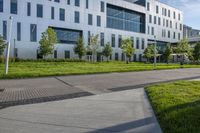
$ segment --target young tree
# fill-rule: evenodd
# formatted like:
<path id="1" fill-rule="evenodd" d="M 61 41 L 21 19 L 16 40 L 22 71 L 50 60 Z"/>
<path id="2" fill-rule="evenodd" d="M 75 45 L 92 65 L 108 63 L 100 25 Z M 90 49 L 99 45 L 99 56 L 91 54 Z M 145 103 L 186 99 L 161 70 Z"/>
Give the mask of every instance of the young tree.
<path id="1" fill-rule="evenodd" d="M 42 36 L 40 42 L 39 40 L 40 46 L 40 53 L 43 58 L 47 56 L 48 55 L 53 54 L 54 47 L 57 42 L 57 37 L 55 32 L 52 28 L 48 28 L 45 32 L 42 33 Z"/>
<path id="2" fill-rule="evenodd" d="M 147 63 L 148 62 L 150 61 L 150 57 L 151 59 L 154 55 L 154 45 L 148 45 L 148 47 L 144 50 L 143 57 L 147 59 Z"/>
<path id="3" fill-rule="evenodd" d="M 95 57 L 97 56 L 97 52 L 98 52 L 100 46 L 99 43 L 99 35 L 91 35 L 90 37 L 90 41 L 88 46 L 87 47 L 87 51 L 92 53 L 92 61 L 95 62 L 96 61 Z"/>
<path id="4" fill-rule="evenodd" d="M 126 38 L 128 39 L 123 39 L 121 45 L 122 50 L 124 54 L 125 54 L 128 59 L 126 59 L 126 63 L 128 64 L 130 59 L 134 53 L 135 51 L 135 50 L 132 46 L 132 42 L 130 38 Z"/>
<path id="5" fill-rule="evenodd" d="M 169 61 L 169 60 L 171 56 L 171 55 L 173 52 L 171 46 L 171 44 L 167 44 L 167 46 L 165 50 L 163 56 L 164 54 L 164 58 L 168 65 Z"/>
<path id="6" fill-rule="evenodd" d="M 109 58 L 112 54 L 112 48 L 110 43 L 108 42 L 104 47 L 102 53 L 107 59 L 108 62 L 109 60 Z"/>
<path id="7" fill-rule="evenodd" d="M 4 41 L 2 36 L 0 34 L 0 58 L 2 56 L 5 49 L 6 45 L 5 41 Z"/>
<path id="8" fill-rule="evenodd" d="M 176 53 L 181 55 L 182 57 L 181 65 L 182 63 L 183 65 L 184 59 L 184 57 L 187 56 L 189 58 L 191 58 L 192 54 L 191 53 L 191 48 L 190 47 L 187 39 L 182 39 L 178 44 L 176 48 L 175 47 L 175 51 Z"/>
<path id="9" fill-rule="evenodd" d="M 199 62 L 200 60 L 200 43 L 197 43 L 194 48 L 193 55 L 195 61 Z"/>
<path id="10" fill-rule="evenodd" d="M 80 37 L 77 42 L 75 48 L 74 46 L 74 51 L 77 55 L 78 53 L 79 59 L 83 59 L 81 58 L 86 54 L 86 50 L 84 46 L 84 42 L 82 37 Z"/>
<path id="11" fill-rule="evenodd" d="M 6 46 L 6 42 L 4 41 L 2 36 L 0 34 L 0 62 L 3 62 L 4 61 L 3 56 L 4 51 Z"/>

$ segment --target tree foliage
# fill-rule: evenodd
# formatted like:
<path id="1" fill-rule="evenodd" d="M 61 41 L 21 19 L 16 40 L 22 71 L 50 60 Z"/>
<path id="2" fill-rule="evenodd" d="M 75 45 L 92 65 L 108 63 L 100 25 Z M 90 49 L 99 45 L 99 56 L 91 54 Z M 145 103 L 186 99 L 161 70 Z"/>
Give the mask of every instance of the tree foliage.
<path id="1" fill-rule="evenodd" d="M 97 52 L 98 52 L 100 47 L 99 40 L 99 35 L 93 35 L 93 33 L 90 37 L 89 41 L 90 41 L 88 46 L 87 47 L 87 51 L 92 53 L 92 61 L 95 62 L 96 61 L 95 57 L 97 56 Z"/>
<path id="2" fill-rule="evenodd" d="M 0 34 L 0 56 L 2 56 L 6 46 L 6 42 L 4 41 L 2 36 Z"/>
<path id="3" fill-rule="evenodd" d="M 154 57 L 154 45 L 148 45 L 148 47 L 144 50 L 143 57 L 147 59 L 147 62 L 151 61 L 150 60 L 150 58 Z"/>
<path id="4" fill-rule="evenodd" d="M 184 57 L 186 56 L 190 59 L 192 59 L 192 51 L 191 53 L 192 50 L 189 45 L 188 40 L 184 38 L 184 39 L 181 40 L 178 44 L 176 48 L 174 49 L 175 53 L 180 54 L 182 57 L 182 62 L 184 62 Z"/>
<path id="5" fill-rule="evenodd" d="M 109 58 L 112 54 L 112 48 L 110 43 L 108 42 L 104 47 L 102 53 L 107 59 L 108 62 Z"/>
<path id="6" fill-rule="evenodd" d="M 46 57 L 48 55 L 53 54 L 55 44 L 57 43 L 57 37 L 55 32 L 52 28 L 48 28 L 45 32 L 42 33 L 41 40 L 39 41 L 40 45 L 40 53 L 42 57 Z"/>
<path id="7" fill-rule="evenodd" d="M 194 60 L 199 62 L 200 60 L 200 43 L 197 43 L 194 48 L 193 54 Z"/>
<path id="8" fill-rule="evenodd" d="M 80 37 L 77 41 L 75 48 L 74 46 L 74 51 L 77 55 L 78 53 L 79 59 L 83 59 L 81 58 L 86 54 L 86 50 L 84 46 L 85 45 L 82 37 Z"/>
<path id="9" fill-rule="evenodd" d="M 123 39 L 121 45 L 122 51 L 126 56 L 128 58 L 127 63 L 129 63 L 130 58 L 131 58 L 135 51 L 136 50 L 132 47 L 133 45 L 132 44 L 132 40 L 129 38 L 125 39 Z"/>
<path id="10" fill-rule="evenodd" d="M 169 58 L 170 60 L 171 55 L 173 52 L 172 47 L 171 49 L 171 44 L 167 44 L 167 46 L 165 50 L 163 55 L 166 62 L 169 63 Z"/>

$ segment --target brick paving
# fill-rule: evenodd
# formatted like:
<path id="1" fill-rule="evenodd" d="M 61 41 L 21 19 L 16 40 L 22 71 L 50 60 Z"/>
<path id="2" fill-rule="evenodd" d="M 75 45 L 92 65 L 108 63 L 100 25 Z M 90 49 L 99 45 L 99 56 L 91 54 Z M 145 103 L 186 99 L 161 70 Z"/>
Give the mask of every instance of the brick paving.
<path id="1" fill-rule="evenodd" d="M 59 100 L 68 99 L 85 96 L 88 96 L 93 95 L 93 94 L 79 89 L 68 85 L 60 81 L 55 78 L 50 78 L 46 79 L 42 78 L 44 79 L 26 79 L 28 80 L 27 84 L 24 82 L 21 84 L 19 83 L 23 81 L 24 80 L 18 80 L 11 82 L 7 85 L 8 87 L 7 88 L 5 87 L 7 82 L 9 81 L 1 81 L 0 87 L 4 90 L 2 91 L 0 91 L 0 108 L 5 108 L 5 107 L 18 105 L 29 104 L 44 102 L 53 101 Z M 48 80 L 49 81 L 48 86 L 41 83 L 48 81 L 46 80 Z M 35 88 L 24 88 L 27 86 L 31 86 Z M 32 80 L 33 82 L 31 85 L 29 82 L 29 80 Z M 40 87 L 44 87 L 45 88 L 40 88 Z"/>

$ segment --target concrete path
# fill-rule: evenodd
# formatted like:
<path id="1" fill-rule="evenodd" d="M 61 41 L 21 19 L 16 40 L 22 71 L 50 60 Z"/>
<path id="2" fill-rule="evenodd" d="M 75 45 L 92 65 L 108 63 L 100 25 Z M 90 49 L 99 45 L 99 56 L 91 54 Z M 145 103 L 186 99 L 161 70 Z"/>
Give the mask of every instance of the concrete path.
<path id="1" fill-rule="evenodd" d="M 147 99 L 143 89 L 135 89 L 133 90 L 123 91 L 80 98 L 68 100 L 60 101 L 29 105 L 11 107 L 0 110 L 0 133 L 117 133 L 115 132 L 124 133 L 161 133 L 161 130 L 157 122 L 151 107 Z"/>

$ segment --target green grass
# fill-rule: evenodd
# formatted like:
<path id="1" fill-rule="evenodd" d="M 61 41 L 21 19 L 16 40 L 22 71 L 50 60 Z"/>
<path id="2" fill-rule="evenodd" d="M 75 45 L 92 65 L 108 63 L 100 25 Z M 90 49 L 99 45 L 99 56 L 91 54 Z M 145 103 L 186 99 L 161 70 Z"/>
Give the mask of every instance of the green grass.
<path id="1" fill-rule="evenodd" d="M 200 133 L 200 81 L 178 81 L 176 82 L 163 84 L 147 87 L 146 90 L 153 107 L 159 122 L 164 133 Z"/>
<path id="2" fill-rule="evenodd" d="M 149 70 L 153 70 L 153 64 L 138 63 L 134 63 L 126 64 L 123 62 L 105 62 L 99 63 L 79 62 L 17 62 L 13 63 L 10 63 L 9 68 L 9 75 L 4 76 L 4 64 L 0 64 L 0 79 L 19 78 L 37 77 L 52 76 L 65 75 L 86 74 L 102 73 L 119 72 L 143 71 Z M 180 64 L 168 64 L 170 65 L 164 64 L 158 64 L 157 68 L 158 70 L 163 69 L 171 69 L 180 68 Z M 200 66 L 196 65 L 184 65 L 184 68 L 196 67 L 200 67 Z"/>

